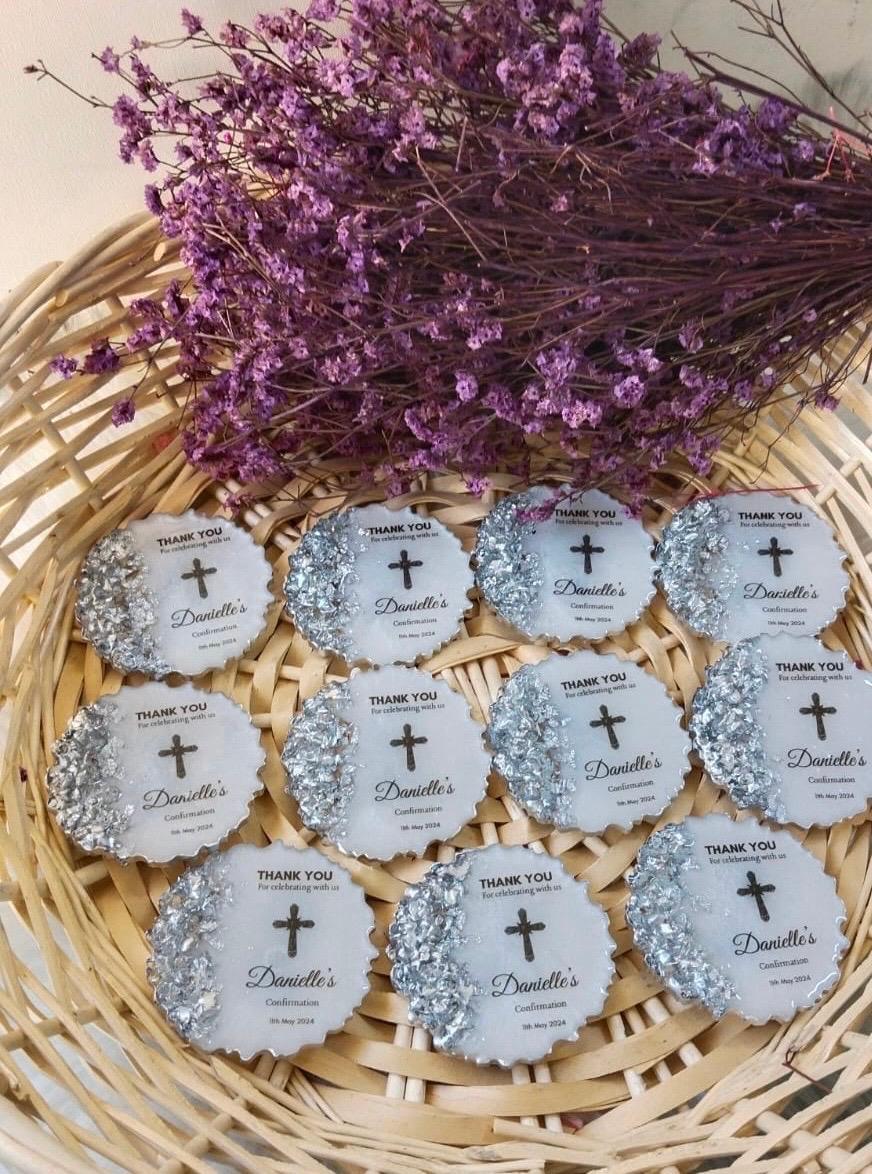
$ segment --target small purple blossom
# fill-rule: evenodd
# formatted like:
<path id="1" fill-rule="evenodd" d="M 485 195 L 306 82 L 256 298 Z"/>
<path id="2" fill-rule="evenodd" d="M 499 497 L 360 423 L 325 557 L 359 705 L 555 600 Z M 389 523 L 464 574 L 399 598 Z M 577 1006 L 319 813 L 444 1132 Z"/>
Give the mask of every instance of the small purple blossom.
<path id="1" fill-rule="evenodd" d="M 134 419 L 135 413 L 135 407 L 131 399 L 127 398 L 117 401 L 111 412 L 111 418 L 113 425 L 117 427 L 130 422 Z"/>
<path id="2" fill-rule="evenodd" d="M 465 371 L 459 371 L 455 373 L 455 383 L 458 399 L 462 402 L 466 403 L 474 399 L 478 393 L 478 382 L 475 376 Z"/>
<path id="3" fill-rule="evenodd" d="M 702 327 L 702 323 L 698 321 L 691 321 L 684 324 L 679 331 L 678 337 L 681 345 L 685 350 L 691 353 L 695 353 L 702 349 L 704 342 Z"/>
<path id="4" fill-rule="evenodd" d="M 190 12 L 187 8 L 183 7 L 181 10 L 180 18 L 183 26 L 189 36 L 194 36 L 199 33 L 203 32 L 204 28 L 202 20 L 200 17 Z"/>
<path id="5" fill-rule="evenodd" d="M 57 355 L 49 363 L 50 370 L 59 375 L 64 379 L 69 379 L 76 375 L 78 371 L 78 363 L 74 358 L 64 355 Z"/>
<path id="6" fill-rule="evenodd" d="M 624 407 L 634 407 L 644 398 L 646 389 L 643 381 L 636 375 L 629 375 L 615 384 L 612 390 L 613 397 L 617 403 Z"/>
<path id="7" fill-rule="evenodd" d="M 502 337 L 502 324 L 498 320 L 488 322 L 479 322 L 467 337 L 467 346 L 472 350 L 478 350 L 491 342 L 499 341 Z"/>
<path id="8" fill-rule="evenodd" d="M 118 73 L 120 65 L 120 57 L 109 45 L 99 54 L 98 59 L 104 70 L 109 73 Z"/>
<path id="9" fill-rule="evenodd" d="M 306 13 L 307 20 L 318 21 L 331 21 L 335 20 L 339 13 L 339 5 L 338 0 L 311 0 Z"/>
<path id="10" fill-rule="evenodd" d="M 768 97 L 761 102 L 758 108 L 756 117 L 757 125 L 765 132 L 778 136 L 783 136 L 796 120 L 796 114 L 790 107 L 776 98 Z"/>
<path id="11" fill-rule="evenodd" d="M 626 69 L 645 69 L 651 65 L 656 55 L 661 42 L 660 36 L 656 34 L 641 33 L 624 45 L 619 55 L 620 62 Z"/>
<path id="12" fill-rule="evenodd" d="M 163 213 L 164 209 L 162 201 L 160 188 L 155 184 L 147 184 L 144 190 L 145 203 L 148 210 L 152 215 L 159 216 Z"/>
<path id="13" fill-rule="evenodd" d="M 561 411 L 561 417 L 564 423 L 574 430 L 586 427 L 595 427 L 599 425 L 602 419 L 604 410 L 603 405 L 598 402 L 578 399 L 563 407 Z"/>
<path id="14" fill-rule="evenodd" d="M 84 373 L 93 375 L 109 373 L 115 371 L 119 365 L 119 357 L 107 339 L 104 338 L 93 343 L 88 353 L 82 361 L 81 369 Z"/>
<path id="15" fill-rule="evenodd" d="M 244 28 L 228 20 L 222 27 L 219 34 L 219 40 L 229 47 L 239 49 L 243 49 L 248 45 L 249 37 Z"/>

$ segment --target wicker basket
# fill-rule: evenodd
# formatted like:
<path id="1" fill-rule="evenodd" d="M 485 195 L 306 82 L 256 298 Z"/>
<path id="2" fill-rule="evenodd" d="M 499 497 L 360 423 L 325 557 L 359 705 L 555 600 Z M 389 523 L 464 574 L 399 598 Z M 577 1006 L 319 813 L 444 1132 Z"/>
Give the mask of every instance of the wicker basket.
<path id="1" fill-rule="evenodd" d="M 184 463 L 177 428 L 185 397 L 170 348 L 115 375 L 58 380 L 47 368 L 50 357 L 129 330 L 125 308 L 131 298 L 156 291 L 182 269 L 152 220 L 138 217 L 108 231 L 63 266 L 47 266 L 13 294 L 0 321 L 0 381 L 9 390 L 0 410 L 0 441 L 6 473 L 0 491 L 0 571 L 9 577 L 2 594 L 0 656 L 9 724 L 0 823 L 1 897 L 34 937 L 45 963 L 42 978 L 25 966 L 0 935 L 0 1160 L 27 1170 L 89 1171 L 105 1160 L 129 1171 L 357 1171 L 537 1171 L 541 1170 L 684 1171 L 732 1165 L 759 1172 L 872 1170 L 872 1040 L 863 1032 L 872 1002 L 870 824 L 865 818 L 805 834 L 805 844 L 827 865 L 848 908 L 851 945 L 837 989 L 790 1025 L 754 1027 L 730 1015 L 720 1022 L 665 995 L 633 951 L 624 919 L 624 876 L 650 826 L 599 837 L 551 830 L 524 816 L 496 781 L 455 847 L 498 841 L 557 853 L 608 911 L 617 944 L 617 973 L 603 1017 L 539 1064 L 502 1072 L 435 1053 L 425 1032 L 407 1026 L 405 1002 L 392 991 L 383 950 L 375 964 L 368 996 L 342 1032 L 291 1060 L 262 1059 L 243 1065 L 184 1046 L 155 1010 L 145 978 L 146 934 L 161 893 L 180 870 L 85 857 L 73 850 L 46 810 L 44 779 L 52 742 L 77 707 L 117 688 L 121 679 L 83 643 L 72 618 L 71 584 L 82 556 L 98 535 L 151 511 L 218 510 L 238 486 L 216 484 Z M 806 414 L 792 423 L 789 402 L 774 407 L 720 453 L 710 487 L 691 480 L 677 463 L 663 478 L 649 521 L 656 527 L 670 506 L 698 491 L 730 485 L 789 486 L 827 518 L 852 558 L 853 588 L 848 605 L 824 639 L 870 665 L 872 477 L 866 444 L 872 413 L 863 387 L 847 385 L 839 415 Z M 294 710 L 326 680 L 346 673 L 345 665 L 312 651 L 275 604 L 267 629 L 247 657 L 201 681 L 247 706 L 267 748 L 266 788 L 239 836 L 248 842 L 310 842 L 287 795 L 278 754 Z M 507 672 L 542 656 L 483 609 L 467 621 L 464 633 L 425 665 L 465 695 L 482 717 Z M 682 627 L 659 597 L 639 622 L 596 647 L 628 657 L 658 676 L 680 703 L 688 705 L 713 650 Z M 317 516 L 348 501 L 340 466 L 304 474 L 277 492 L 263 493 L 243 517 L 280 574 L 299 536 Z M 476 523 L 493 502 L 467 497 L 458 478 L 430 477 L 402 500 L 441 519 L 470 546 Z M 373 905 L 381 947 L 394 902 L 427 862 L 403 858 L 386 866 L 349 862 Z M 663 818 L 730 808 L 728 800 L 697 771 Z M 109 422 L 111 404 L 139 379 L 137 420 L 118 430 Z M 44 1098 L 46 1080 L 77 1110 L 64 1113 Z"/>

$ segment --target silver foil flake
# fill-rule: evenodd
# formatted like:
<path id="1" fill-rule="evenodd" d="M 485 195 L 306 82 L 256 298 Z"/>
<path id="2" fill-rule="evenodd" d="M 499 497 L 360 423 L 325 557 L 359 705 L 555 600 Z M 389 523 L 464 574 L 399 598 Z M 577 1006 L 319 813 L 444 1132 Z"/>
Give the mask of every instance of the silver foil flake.
<path id="1" fill-rule="evenodd" d="M 352 703 L 348 683 L 327 685 L 313 697 L 305 701 L 301 712 L 293 722 L 282 752 L 282 762 L 288 776 L 287 791 L 298 802 L 302 822 L 335 842 L 345 831 L 347 807 L 353 791 L 356 766 L 354 754 L 358 739 L 357 731 L 353 724 L 342 716 L 342 711 Z"/>
<path id="2" fill-rule="evenodd" d="M 409 887 L 399 902 L 389 933 L 388 955 L 393 963 L 391 977 L 395 989 L 409 1000 L 409 1018 L 429 1030 L 438 1049 L 455 1050 L 474 1020 L 476 998 L 481 992 L 466 966 L 455 960 L 456 951 L 464 942 L 465 913 L 463 903 L 470 858 L 461 853 L 453 862 L 434 864 L 419 882 Z"/>
<path id="3" fill-rule="evenodd" d="M 124 779 L 119 759 L 121 744 L 112 731 L 118 708 L 108 699 L 101 699 L 77 713 L 53 748 L 56 761 L 47 774 L 48 806 L 56 815 L 59 825 L 70 838 L 87 852 L 101 851 L 123 857 L 122 836 L 129 824 L 134 807 L 120 805 Z"/>
<path id="4" fill-rule="evenodd" d="M 737 644 L 707 670 L 705 685 L 698 690 L 693 701 L 690 731 L 696 748 L 708 773 L 717 784 L 726 787 L 737 807 L 756 807 L 776 822 L 787 822 L 787 815 L 781 792 L 781 780 L 770 768 L 765 746 L 765 733 L 759 722 L 759 700 L 768 678 L 767 660 L 758 639 L 750 639 Z"/>
<path id="5" fill-rule="evenodd" d="M 532 631 L 538 610 L 544 580 L 540 557 L 524 550 L 524 536 L 531 523 L 522 519 L 523 513 L 536 508 L 532 494 L 522 493 L 500 501 L 482 521 L 478 532 L 473 561 L 476 583 L 484 598 L 491 607 L 521 631 Z"/>
<path id="6" fill-rule="evenodd" d="M 232 900 L 232 891 L 226 880 L 227 864 L 222 855 L 213 855 L 198 867 L 185 872 L 160 899 L 158 917 L 148 936 L 152 952 L 147 964 L 147 976 L 153 988 L 156 1003 L 179 1034 L 191 1042 L 208 1042 L 209 1031 L 220 1011 L 220 989 L 211 952 L 222 947 L 220 927 L 222 909 Z"/>
<path id="7" fill-rule="evenodd" d="M 284 586 L 287 608 L 299 630 L 314 647 L 349 657 L 356 655 L 349 631 L 350 620 L 357 614 L 360 604 L 352 588 L 359 579 L 354 569 L 356 558 L 365 548 L 362 534 L 348 512 L 320 519 L 303 537 L 298 548 L 291 558 Z"/>
<path id="8" fill-rule="evenodd" d="M 493 766 L 506 780 L 514 797 L 539 820 L 563 827 L 574 826 L 572 803 L 575 787 L 575 753 L 565 732 L 568 719 L 562 716 L 553 702 L 550 691 L 537 674 L 534 666 L 524 666 L 505 682 L 490 711 L 487 737 L 494 751 Z"/>
<path id="9" fill-rule="evenodd" d="M 76 618 L 84 636 L 103 658 L 125 673 L 140 671 L 155 677 L 164 677 L 173 670 L 161 656 L 155 639 L 156 601 L 146 575 L 146 564 L 129 530 L 115 530 L 97 542 L 86 556 L 77 581 Z"/>
<path id="10" fill-rule="evenodd" d="M 655 573 L 671 608 L 697 631 L 715 639 L 723 638 L 727 616 L 727 602 L 737 582 L 737 571 L 729 557 L 728 542 L 723 528 L 731 516 L 728 508 L 714 499 L 701 499 L 680 510 L 666 527 L 655 551 Z"/>
<path id="11" fill-rule="evenodd" d="M 630 895 L 626 910 L 626 919 L 633 932 L 636 945 L 649 968 L 681 999 L 701 1002 L 717 1017 L 724 1015 L 735 992 L 732 983 L 709 959 L 697 944 L 688 910 L 700 905 L 683 885 L 683 876 L 690 869 L 698 867 L 692 855 L 693 842 L 691 834 L 682 824 L 668 824 L 652 835 L 640 850 L 636 868 L 629 876 Z"/>

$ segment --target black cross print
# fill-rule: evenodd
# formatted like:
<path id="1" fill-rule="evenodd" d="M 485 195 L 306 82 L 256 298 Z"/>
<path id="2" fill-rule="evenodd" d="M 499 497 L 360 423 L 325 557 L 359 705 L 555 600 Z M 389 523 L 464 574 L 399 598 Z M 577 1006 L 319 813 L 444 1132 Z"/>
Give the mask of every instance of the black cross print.
<path id="1" fill-rule="evenodd" d="M 618 715 L 613 716 L 609 714 L 606 704 L 599 707 L 600 719 L 590 721 L 589 725 L 593 728 L 604 728 L 607 732 L 610 745 L 613 749 L 619 749 L 619 742 L 613 727 L 617 724 L 625 722 L 626 717 Z"/>
<path id="2" fill-rule="evenodd" d="M 781 577 L 782 573 L 781 557 L 793 555 L 794 551 L 790 549 L 784 549 L 780 548 L 776 537 L 772 537 L 768 547 L 759 549 L 757 555 L 771 557 L 773 564 L 773 569 L 775 577 Z"/>
<path id="3" fill-rule="evenodd" d="M 414 737 L 412 733 L 412 729 L 410 724 L 406 723 L 403 727 L 403 737 L 391 740 L 390 745 L 394 747 L 401 747 L 405 748 L 406 754 L 406 767 L 409 772 L 416 770 L 416 763 L 414 753 L 414 746 L 429 742 L 427 738 L 423 736 L 419 737 Z"/>
<path id="4" fill-rule="evenodd" d="M 184 746 L 180 736 L 176 734 L 172 736 L 170 747 L 159 751 L 158 754 L 161 757 L 173 757 L 175 760 L 175 767 L 176 777 L 181 779 L 186 777 L 186 771 L 184 761 L 184 754 L 191 752 L 195 752 L 199 749 L 197 745 Z"/>
<path id="5" fill-rule="evenodd" d="M 505 927 L 505 933 L 509 935 L 520 935 L 523 941 L 525 961 L 534 962 L 534 954 L 531 936 L 532 932 L 544 930 L 546 926 L 544 922 L 529 922 L 525 908 L 520 908 L 518 912 L 518 924 Z"/>
<path id="6" fill-rule="evenodd" d="M 592 574 L 592 566 L 591 555 L 600 553 L 604 553 L 604 548 L 600 546 L 592 546 L 589 534 L 584 534 L 581 545 L 569 547 L 572 553 L 581 553 L 584 557 L 583 570 L 586 575 Z"/>
<path id="7" fill-rule="evenodd" d="M 754 872 L 748 870 L 746 874 L 749 886 L 737 889 L 737 895 L 754 897 L 761 920 L 765 922 L 769 922 L 770 916 L 764 900 L 764 894 L 774 892 L 776 887 L 771 884 L 762 885 L 758 883 Z"/>
<path id="8" fill-rule="evenodd" d="M 208 597 L 208 593 L 205 581 L 206 576 L 217 572 L 217 568 L 204 568 L 201 563 L 199 558 L 193 558 L 193 571 L 181 574 L 181 580 L 196 579 L 198 587 L 199 596 L 204 599 Z"/>
<path id="9" fill-rule="evenodd" d="M 412 568 L 420 567 L 424 564 L 419 560 L 409 560 L 408 554 L 406 550 L 402 549 L 400 553 L 399 561 L 388 564 L 388 569 L 394 569 L 401 570 L 403 574 L 403 585 L 406 590 L 411 589 L 413 585 L 410 572 Z"/>
<path id="10" fill-rule="evenodd" d="M 806 707 L 800 707 L 798 711 L 803 715 L 814 716 L 816 723 L 817 736 L 820 741 L 825 741 L 827 737 L 824 721 L 824 716 L 835 714 L 837 711 L 836 707 L 822 705 L 820 697 L 816 691 L 811 694 L 811 705 Z"/>
<path id="11" fill-rule="evenodd" d="M 299 914 L 299 908 L 297 904 L 291 904 L 288 919 L 273 920 L 273 927 L 279 929 L 286 929 L 288 933 L 288 946 L 287 951 L 288 957 L 293 958 L 297 956 L 297 933 L 301 929 L 314 927 L 315 923 L 312 919 L 300 919 Z"/>

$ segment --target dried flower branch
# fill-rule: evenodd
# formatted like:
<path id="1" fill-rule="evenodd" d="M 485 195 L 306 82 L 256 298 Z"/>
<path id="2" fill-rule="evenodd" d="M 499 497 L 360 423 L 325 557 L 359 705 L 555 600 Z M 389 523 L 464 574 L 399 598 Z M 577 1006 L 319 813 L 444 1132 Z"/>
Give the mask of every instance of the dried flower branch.
<path id="1" fill-rule="evenodd" d="M 167 235 L 180 238 L 193 284 L 133 305 L 141 325 L 125 345 L 129 353 L 172 339 L 180 345 L 181 369 L 195 387 L 185 441 L 188 457 L 202 469 L 250 482 L 314 460 L 344 457 L 397 492 L 422 471 L 458 467 L 476 490 L 495 466 L 525 475 L 532 449 L 549 439 L 571 460 L 579 486 L 609 479 L 636 495 L 677 448 L 702 472 L 725 431 L 755 411 L 868 309 L 872 279 L 869 215 L 872 175 L 868 154 L 843 137 L 836 152 L 813 112 L 756 84 L 757 108 L 729 101 L 713 82 L 719 67 L 691 54 L 706 75 L 692 79 L 656 65 L 657 37 L 641 36 L 620 46 L 605 30 L 599 0 L 576 7 L 568 0 L 313 0 L 305 17 L 289 9 L 259 17 L 251 30 L 230 22 L 214 37 L 196 16 L 183 12 L 185 38 L 223 53 L 227 67 L 195 85 L 163 81 L 138 48 L 99 57 L 133 89 L 113 106 L 124 160 L 167 169 L 146 194 Z M 827 405 L 859 354 L 859 343 L 797 401 Z M 779 10 L 763 31 L 783 37 Z M 324 24 L 343 19 L 341 36 Z"/>

